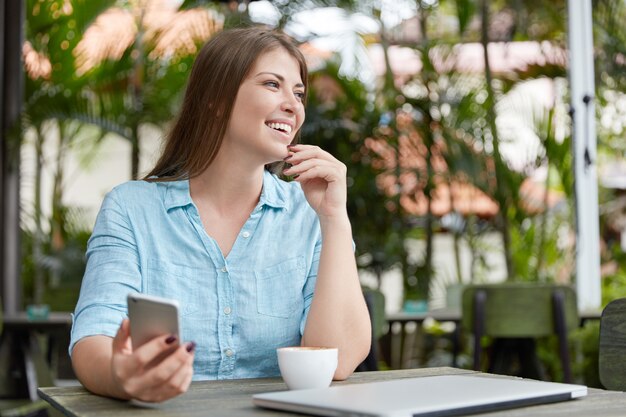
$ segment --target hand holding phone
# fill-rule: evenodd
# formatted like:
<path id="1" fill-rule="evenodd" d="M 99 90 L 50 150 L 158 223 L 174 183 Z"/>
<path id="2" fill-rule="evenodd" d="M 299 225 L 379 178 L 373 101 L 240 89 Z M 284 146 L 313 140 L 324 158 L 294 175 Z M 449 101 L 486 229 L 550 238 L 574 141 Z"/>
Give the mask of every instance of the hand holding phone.
<path id="1" fill-rule="evenodd" d="M 146 402 L 163 402 L 186 391 L 193 377 L 193 363 L 195 355 L 195 343 L 191 341 L 183 344 L 181 340 L 178 310 L 178 304 L 175 300 L 135 293 L 130 293 L 127 298 L 129 320 L 123 320 L 113 341 L 110 372 L 112 379 L 108 385 L 114 387 L 114 392 L 105 391 L 106 395 Z M 130 351 L 129 341 L 132 346 Z"/>
<path id="2" fill-rule="evenodd" d="M 178 301 L 154 296 L 152 296 L 136 293 L 132 293 L 127 296 L 128 312 L 130 323 L 130 333 L 133 350 L 137 348 L 156 337 L 168 334 L 174 335 L 176 339 L 174 346 L 178 345 L 180 340 L 179 308 Z"/>

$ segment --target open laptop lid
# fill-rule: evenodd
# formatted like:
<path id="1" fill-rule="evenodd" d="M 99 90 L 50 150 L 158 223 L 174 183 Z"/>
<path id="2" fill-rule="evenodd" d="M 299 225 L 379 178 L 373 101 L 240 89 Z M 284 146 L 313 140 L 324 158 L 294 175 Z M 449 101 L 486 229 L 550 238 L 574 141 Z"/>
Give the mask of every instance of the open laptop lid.
<path id="1" fill-rule="evenodd" d="M 522 379 L 497 378 L 472 374 L 470 375 L 452 375 L 411 378 L 388 381 L 348 385 L 319 389 L 274 392 L 253 395 L 253 404 L 262 407 L 318 415 L 330 416 L 395 417 L 456 416 L 531 405 L 569 400 L 587 395 L 587 386 L 564 384 Z"/>

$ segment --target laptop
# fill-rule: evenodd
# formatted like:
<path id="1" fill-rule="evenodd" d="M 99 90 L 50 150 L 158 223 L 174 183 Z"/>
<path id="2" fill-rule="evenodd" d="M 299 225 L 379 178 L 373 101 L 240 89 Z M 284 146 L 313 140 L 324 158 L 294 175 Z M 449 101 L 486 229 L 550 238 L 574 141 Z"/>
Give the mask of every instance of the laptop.
<path id="1" fill-rule="evenodd" d="M 253 395 L 253 403 L 260 407 L 324 416 L 377 417 L 428 417 L 458 416 L 503 409 L 570 400 L 588 395 L 586 386 L 521 379 L 498 378 L 475 374 L 467 375 L 447 375 L 400 379 L 387 381 L 337 386 L 328 388 L 274 392 Z"/>

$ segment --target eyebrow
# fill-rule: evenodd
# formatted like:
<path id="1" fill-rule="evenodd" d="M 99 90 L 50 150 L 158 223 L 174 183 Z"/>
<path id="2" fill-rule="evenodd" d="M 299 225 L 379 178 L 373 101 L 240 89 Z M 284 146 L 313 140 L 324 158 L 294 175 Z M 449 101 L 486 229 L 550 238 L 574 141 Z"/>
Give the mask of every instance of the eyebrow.
<path id="1" fill-rule="evenodd" d="M 269 74 L 275 76 L 279 81 L 284 82 L 285 80 L 285 78 L 281 75 L 276 73 L 270 72 L 260 72 L 255 75 L 257 76 L 265 74 Z M 296 87 L 305 87 L 303 83 L 299 83 L 294 86 Z"/>

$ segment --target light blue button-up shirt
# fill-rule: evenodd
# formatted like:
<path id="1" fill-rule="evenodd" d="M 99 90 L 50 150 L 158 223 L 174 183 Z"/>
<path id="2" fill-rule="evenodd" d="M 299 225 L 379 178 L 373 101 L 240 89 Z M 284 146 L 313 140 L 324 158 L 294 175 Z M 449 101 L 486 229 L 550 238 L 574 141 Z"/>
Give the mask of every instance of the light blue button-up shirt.
<path id="1" fill-rule="evenodd" d="M 321 233 L 317 215 L 308 204 L 298 182 L 288 183 L 265 171 L 261 199 L 241 230 L 228 256 L 224 257 L 218 245 L 204 230 L 198 211 L 191 198 L 188 181 L 164 182 L 132 181 L 114 188 L 105 198 L 87 248 L 87 266 L 78 303 L 73 318 L 70 351 L 78 340 L 89 335 L 115 335 L 122 320 L 127 316 L 126 297 L 131 291 L 179 300 L 181 308 L 181 336 L 183 340 L 197 342 L 193 379 L 222 379 L 273 376 L 279 374 L 275 349 L 282 346 L 299 345 L 313 295 L 321 247 Z"/>

